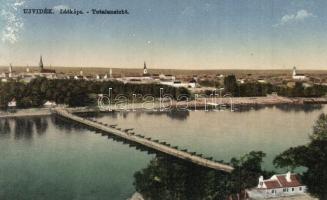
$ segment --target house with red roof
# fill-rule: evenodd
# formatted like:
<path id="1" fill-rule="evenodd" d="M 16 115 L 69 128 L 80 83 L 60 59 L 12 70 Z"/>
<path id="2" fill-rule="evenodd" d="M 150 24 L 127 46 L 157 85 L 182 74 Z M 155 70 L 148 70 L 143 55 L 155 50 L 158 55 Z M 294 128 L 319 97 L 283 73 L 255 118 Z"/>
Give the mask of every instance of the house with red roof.
<path id="1" fill-rule="evenodd" d="M 291 172 L 287 172 L 289 173 L 283 174 L 274 175 L 269 179 L 264 180 L 262 175 L 259 178 L 258 184 L 257 188 L 252 189 L 247 191 L 250 198 L 255 199 L 269 198 L 278 197 L 292 196 L 297 195 L 302 195 L 304 194 L 306 190 L 306 186 L 301 183 L 300 176 L 297 174 L 291 174 Z"/>

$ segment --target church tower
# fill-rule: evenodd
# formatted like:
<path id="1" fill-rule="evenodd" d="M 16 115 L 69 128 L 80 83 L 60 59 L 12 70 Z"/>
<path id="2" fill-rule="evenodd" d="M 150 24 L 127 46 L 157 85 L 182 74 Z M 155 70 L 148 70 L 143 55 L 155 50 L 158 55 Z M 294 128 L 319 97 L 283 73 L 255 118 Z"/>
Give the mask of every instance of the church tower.
<path id="1" fill-rule="evenodd" d="M 13 75 L 12 76 L 13 72 L 13 68 L 11 63 L 10 62 L 9 71 L 9 77 L 11 78 Z"/>
<path id="2" fill-rule="evenodd" d="M 293 77 L 296 76 L 296 67 L 294 65 L 292 75 Z"/>
<path id="3" fill-rule="evenodd" d="M 9 73 L 12 73 L 13 72 L 13 68 L 11 62 L 9 68 Z"/>
<path id="4" fill-rule="evenodd" d="M 40 57 L 39 65 L 40 73 L 43 69 L 43 65 L 42 54 Z"/>
<path id="5" fill-rule="evenodd" d="M 113 77 L 112 74 L 112 69 L 110 67 L 109 73 L 109 77 L 112 78 Z"/>
<path id="6" fill-rule="evenodd" d="M 147 75 L 148 73 L 146 63 L 145 61 L 144 64 L 143 75 Z"/>

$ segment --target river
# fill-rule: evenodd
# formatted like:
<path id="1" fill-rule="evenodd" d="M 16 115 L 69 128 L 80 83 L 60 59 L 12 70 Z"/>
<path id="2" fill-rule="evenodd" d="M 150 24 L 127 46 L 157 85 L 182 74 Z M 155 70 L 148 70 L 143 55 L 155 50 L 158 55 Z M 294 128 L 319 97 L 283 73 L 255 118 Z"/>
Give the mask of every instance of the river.
<path id="1" fill-rule="evenodd" d="M 98 199 L 125 200 L 134 194 L 133 177 L 134 173 L 146 167 L 155 155 L 143 151 L 139 151 L 128 145 L 107 138 L 78 125 L 53 116 L 47 117 L 37 117 L 4 119 L 0 119 L 0 199 Z M 272 106 L 234 112 L 224 111 L 209 111 L 173 112 L 162 113 L 154 112 L 133 112 L 127 113 L 121 112 L 86 116 L 110 124 L 116 124 L 122 128 L 134 128 L 134 132 L 167 142 L 212 157 L 217 160 L 229 161 L 233 157 L 239 157 L 243 154 L 252 150 L 263 150 L 267 155 L 263 166 L 267 169 L 273 169 L 272 160 L 277 154 L 290 147 L 306 143 L 314 122 L 320 114 L 327 111 L 327 106 Z"/>

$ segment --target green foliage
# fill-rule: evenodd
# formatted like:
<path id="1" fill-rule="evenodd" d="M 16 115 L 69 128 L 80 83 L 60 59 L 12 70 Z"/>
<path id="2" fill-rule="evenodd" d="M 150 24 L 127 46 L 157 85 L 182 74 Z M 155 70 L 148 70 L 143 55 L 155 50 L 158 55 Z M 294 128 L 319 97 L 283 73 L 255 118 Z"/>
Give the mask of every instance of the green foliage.
<path id="1" fill-rule="evenodd" d="M 229 183 L 231 184 L 232 193 L 240 193 L 246 189 L 251 188 L 257 185 L 258 183 L 258 179 L 261 175 L 266 176 L 270 175 L 273 173 L 262 170 L 261 165 L 266 154 L 260 151 L 253 151 L 249 153 L 244 155 L 240 160 L 233 158 L 231 162 L 235 168 L 231 175 L 231 179 Z"/>
<path id="2" fill-rule="evenodd" d="M 231 93 L 234 97 L 246 97 L 265 96 L 274 92 L 281 96 L 294 97 L 319 97 L 324 96 L 327 92 L 327 87 L 322 85 L 315 85 L 308 87 L 303 86 L 302 82 L 296 82 L 294 87 L 280 86 L 273 85 L 270 83 L 248 82 L 242 84 L 238 84 L 234 75 L 229 76 L 225 77 L 224 82 L 225 88 L 225 92 Z"/>
<path id="3" fill-rule="evenodd" d="M 0 84 L 0 108 L 5 108 L 10 100 L 16 99 L 18 107 L 22 108 L 42 106 L 45 101 L 54 101 L 58 104 L 66 104 L 70 106 L 86 106 L 96 102 L 96 99 L 90 98 L 96 94 L 108 94 L 109 88 L 113 89 L 112 93 L 113 99 L 116 95 L 120 94 L 124 95 L 131 99 L 133 94 L 149 95 L 150 94 L 156 97 L 160 97 L 160 88 L 164 88 L 164 93 L 171 95 L 174 99 L 179 95 L 191 96 L 189 92 L 186 88 L 178 88 L 156 84 L 126 84 L 116 81 L 108 81 L 100 82 L 96 81 L 74 80 L 67 80 L 61 79 L 49 80 L 45 78 L 37 78 L 26 84 L 14 81 Z"/>
<path id="4" fill-rule="evenodd" d="M 154 200 L 158 199 L 165 200 L 197 200 L 201 199 L 214 200 L 226 199 L 228 197 L 233 197 L 237 194 L 244 194 L 244 189 L 253 187 L 257 185 L 258 177 L 261 175 L 265 175 L 269 174 L 261 169 L 261 164 L 265 154 L 261 152 L 251 152 L 243 156 L 240 160 L 233 158 L 231 162 L 235 169 L 232 173 L 229 174 L 224 172 L 201 167 L 188 162 L 169 157 L 158 157 L 150 162 L 147 168 L 144 169 L 135 173 L 134 178 L 134 183 L 136 190 L 142 194 L 147 200 Z"/>
<path id="5" fill-rule="evenodd" d="M 321 114 L 313 127 L 313 134 L 311 136 L 311 140 L 327 140 L 327 114 Z"/>
<path id="6" fill-rule="evenodd" d="M 199 83 L 201 86 L 208 87 L 213 87 L 217 88 L 221 86 L 221 84 L 219 80 L 212 80 L 206 79 L 204 80 L 200 80 Z"/>
<path id="7" fill-rule="evenodd" d="M 250 96 L 265 96 L 272 93 L 272 85 L 267 83 L 262 83 L 254 82 L 252 83 L 246 83 L 239 85 L 236 93 L 235 96 L 239 96 L 243 97 Z"/>
<path id="8" fill-rule="evenodd" d="M 226 77 L 225 76 L 224 82 L 225 92 L 227 93 L 231 93 L 233 97 L 234 96 L 239 97 L 243 97 L 266 96 L 267 94 L 271 94 L 273 91 L 273 86 L 269 83 L 248 82 L 247 83 L 239 84 L 237 83 L 236 78 L 234 75 L 230 75 Z"/>
<path id="9" fill-rule="evenodd" d="M 291 148 L 285 151 L 279 155 L 274 159 L 274 164 L 278 167 L 289 167 L 293 169 L 297 167 L 306 167 L 307 169 L 303 174 L 303 181 L 307 186 L 309 192 L 321 199 L 327 199 L 327 140 L 327 114 L 322 114 L 319 118 L 315 124 L 313 128 L 313 134 L 311 135 L 309 144 Z"/>
<path id="10" fill-rule="evenodd" d="M 224 85 L 225 91 L 234 95 L 235 95 L 238 88 L 237 81 L 235 75 L 229 75 L 225 77 L 224 80 Z"/>
<path id="11" fill-rule="evenodd" d="M 312 86 L 308 87 L 303 87 L 302 83 L 300 82 L 296 82 L 294 87 L 290 87 L 284 86 L 285 87 L 279 86 L 274 86 L 272 90 L 278 93 L 278 95 L 290 97 L 319 97 L 324 96 L 327 92 L 327 87 L 322 85 L 318 85 L 316 84 Z"/>

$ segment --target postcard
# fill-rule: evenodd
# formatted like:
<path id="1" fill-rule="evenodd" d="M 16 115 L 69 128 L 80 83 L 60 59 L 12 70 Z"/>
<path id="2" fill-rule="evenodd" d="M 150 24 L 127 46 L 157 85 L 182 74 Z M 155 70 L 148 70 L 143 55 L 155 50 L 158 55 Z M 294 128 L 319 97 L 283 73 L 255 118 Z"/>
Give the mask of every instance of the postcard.
<path id="1" fill-rule="evenodd" d="M 261 199 L 282 200 L 327 200 L 327 22 L 327 2 L 323 0 L 189 0 L 161 1 L 139 0 L 1 0 L 0 13 L 0 200 L 257 200 Z"/>

